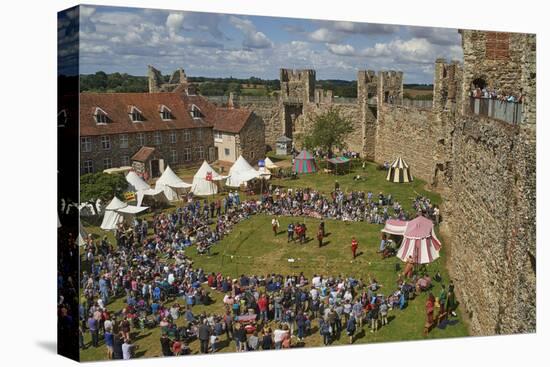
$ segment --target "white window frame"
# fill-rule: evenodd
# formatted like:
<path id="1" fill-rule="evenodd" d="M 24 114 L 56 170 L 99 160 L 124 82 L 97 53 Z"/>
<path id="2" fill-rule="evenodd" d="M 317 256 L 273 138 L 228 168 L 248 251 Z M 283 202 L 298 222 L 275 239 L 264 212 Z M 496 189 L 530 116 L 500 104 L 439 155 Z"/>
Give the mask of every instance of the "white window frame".
<path id="1" fill-rule="evenodd" d="M 170 154 L 170 160 L 171 164 L 175 164 L 174 165 L 178 163 L 178 151 L 176 149 L 172 149 Z"/>
<path id="2" fill-rule="evenodd" d="M 170 131 L 169 135 L 169 139 L 171 144 L 176 144 L 177 142 L 177 133 L 174 131 Z"/>
<path id="3" fill-rule="evenodd" d="M 130 120 L 134 123 L 139 123 L 144 121 L 144 117 L 142 112 L 135 106 L 131 106 L 130 110 L 129 115 Z"/>
<path id="4" fill-rule="evenodd" d="M 104 171 L 106 169 L 112 168 L 113 166 L 111 157 L 104 157 L 103 160 L 103 167 Z M 106 162 L 109 162 L 107 165 Z"/>
<path id="5" fill-rule="evenodd" d="M 121 156 L 121 166 L 130 166 L 130 157 L 128 155 L 125 155 Z"/>
<path id="6" fill-rule="evenodd" d="M 159 109 L 159 113 L 160 117 L 163 121 L 169 121 L 173 120 L 173 117 L 171 109 L 164 105 L 161 105 Z"/>
<path id="7" fill-rule="evenodd" d="M 137 145 L 140 147 L 145 146 L 146 142 L 146 134 L 144 133 L 138 133 L 136 138 L 137 142 Z"/>
<path id="8" fill-rule="evenodd" d="M 195 119 L 201 119 L 203 116 L 203 114 L 199 107 L 194 104 L 192 104 L 190 113 L 192 118 Z M 198 116 L 194 116 L 197 114 L 198 112 Z"/>
<path id="9" fill-rule="evenodd" d="M 196 147 L 196 151 L 197 159 L 200 160 L 204 160 L 205 155 L 205 151 L 204 146 L 201 145 Z"/>
<path id="10" fill-rule="evenodd" d="M 159 131 L 155 131 L 153 134 L 153 139 L 154 145 L 161 145 L 162 143 L 162 133 Z"/>
<path id="11" fill-rule="evenodd" d="M 184 137 L 184 141 L 187 142 L 191 141 L 191 131 L 189 129 L 185 129 L 183 133 Z"/>
<path id="12" fill-rule="evenodd" d="M 82 170 L 83 174 L 93 173 L 94 171 L 93 164 L 93 160 L 84 160 L 82 163 Z"/>
<path id="13" fill-rule="evenodd" d="M 192 160 L 192 153 L 191 148 L 185 148 L 184 151 L 184 159 L 187 163 L 188 162 Z"/>
<path id="14" fill-rule="evenodd" d="M 216 131 L 218 130 L 214 131 L 214 140 L 218 142 L 222 142 L 223 140 L 223 133 L 220 131 Z"/>
<path id="15" fill-rule="evenodd" d="M 120 148 L 124 149 L 129 147 L 129 145 L 128 134 L 120 134 L 119 137 Z"/>
<path id="16" fill-rule="evenodd" d="M 88 153 L 92 152 L 93 148 L 92 138 L 90 137 L 81 137 L 81 152 Z"/>
<path id="17" fill-rule="evenodd" d="M 110 137 L 107 135 L 103 135 L 102 137 L 101 135 L 100 141 L 102 149 L 103 150 L 110 150 L 111 148 L 111 144 Z"/>
<path id="18" fill-rule="evenodd" d="M 104 110 L 99 107 L 96 107 L 93 114 L 96 124 L 101 125 L 106 125 L 108 121 L 108 115 Z"/>
<path id="19" fill-rule="evenodd" d="M 203 129 L 202 128 L 198 128 L 197 131 L 197 140 L 199 140 L 199 141 L 203 139 L 203 131 L 202 131 Z"/>

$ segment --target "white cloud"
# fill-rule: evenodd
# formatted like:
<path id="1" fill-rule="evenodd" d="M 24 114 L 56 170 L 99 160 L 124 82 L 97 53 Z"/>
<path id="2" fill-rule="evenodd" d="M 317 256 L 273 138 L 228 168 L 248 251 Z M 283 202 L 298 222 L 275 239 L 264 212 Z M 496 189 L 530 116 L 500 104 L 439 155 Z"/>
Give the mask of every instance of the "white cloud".
<path id="1" fill-rule="evenodd" d="M 355 48 L 351 45 L 347 44 L 327 44 L 326 46 L 329 51 L 330 52 L 336 55 L 347 56 L 355 56 L 356 54 Z"/>
<path id="2" fill-rule="evenodd" d="M 181 28 L 183 23 L 184 17 L 185 16 L 181 13 L 170 13 L 167 17 L 166 22 L 166 26 L 170 34 L 176 34 Z"/>
<path id="3" fill-rule="evenodd" d="M 327 28 L 320 28 L 308 34 L 308 39 L 315 42 L 319 42 L 334 43 L 338 42 L 343 38 L 335 32 Z"/>
<path id="4" fill-rule="evenodd" d="M 243 19 L 233 16 L 230 19 L 231 24 L 241 31 L 245 36 L 243 42 L 243 46 L 247 48 L 269 48 L 273 47 L 273 43 L 262 31 L 257 31 L 255 25 L 251 21 L 247 19 Z"/>
<path id="5" fill-rule="evenodd" d="M 94 14 L 96 10 L 94 7 L 86 6 L 80 6 L 80 16 L 85 18 L 89 18 L 90 17 Z"/>

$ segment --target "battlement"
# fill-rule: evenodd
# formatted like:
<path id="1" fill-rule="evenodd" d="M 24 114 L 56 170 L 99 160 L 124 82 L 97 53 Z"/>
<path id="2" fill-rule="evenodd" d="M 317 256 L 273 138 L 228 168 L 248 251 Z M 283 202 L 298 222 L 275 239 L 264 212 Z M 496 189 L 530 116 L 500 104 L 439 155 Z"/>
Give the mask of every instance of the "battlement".
<path id="1" fill-rule="evenodd" d="M 294 69 L 280 68 L 280 82 L 307 82 L 312 78 L 315 82 L 316 74 L 315 70 L 311 69 Z"/>
<path id="2" fill-rule="evenodd" d="M 194 89 L 188 82 L 184 69 L 180 68 L 174 71 L 170 77 L 168 83 L 163 83 L 164 80 L 161 71 L 157 69 L 151 65 L 148 65 L 148 84 L 150 93 L 166 92 L 170 92 L 181 86 L 183 86 L 187 91 L 187 88 L 194 90 Z"/>
<path id="3" fill-rule="evenodd" d="M 287 69 L 281 68 L 280 71 L 281 97 L 285 100 L 290 100 L 304 102 L 313 102 L 314 93 L 315 93 L 316 72 L 312 69 Z"/>
<path id="4" fill-rule="evenodd" d="M 314 99 L 316 104 L 317 103 L 325 103 L 330 104 L 328 103 L 333 103 L 333 91 L 331 90 L 325 90 L 321 88 L 315 88 Z"/>
<path id="5" fill-rule="evenodd" d="M 454 60 L 450 62 L 442 58 L 438 58 L 435 63 L 434 78 L 433 106 L 436 111 L 450 110 L 455 110 L 457 103 L 461 104 L 463 99 L 461 94 L 462 72 L 462 66 L 459 62 Z"/>
<path id="6" fill-rule="evenodd" d="M 363 103 L 367 103 L 371 98 L 376 97 L 377 93 L 377 88 L 378 82 L 376 72 L 372 70 L 359 70 L 357 74 L 357 94 L 358 102 Z"/>
<path id="7" fill-rule="evenodd" d="M 380 71 L 378 74 L 378 103 L 402 104 L 403 96 L 403 71 L 398 71 L 391 70 L 389 71 Z"/>

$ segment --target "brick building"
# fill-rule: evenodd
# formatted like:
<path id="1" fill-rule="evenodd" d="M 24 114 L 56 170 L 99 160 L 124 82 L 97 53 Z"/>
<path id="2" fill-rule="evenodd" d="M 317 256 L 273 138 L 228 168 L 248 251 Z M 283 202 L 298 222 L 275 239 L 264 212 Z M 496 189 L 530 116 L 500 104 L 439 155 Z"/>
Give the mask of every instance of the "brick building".
<path id="1" fill-rule="evenodd" d="M 241 154 L 252 166 L 260 159 L 265 158 L 265 129 L 263 120 L 252 111 L 248 109 L 234 108 L 218 108 L 217 113 L 217 117 L 214 124 L 214 144 L 217 149 L 218 159 L 224 161 L 231 162 L 235 162 Z"/>
<path id="2" fill-rule="evenodd" d="M 216 159 L 212 128 L 216 117 L 216 108 L 201 96 L 189 96 L 178 93 L 80 93 L 80 156 L 82 174 L 102 171 L 107 168 L 132 165 L 132 157 L 138 156 L 143 160 L 144 154 L 137 154 L 141 149 L 141 153 L 149 152 L 145 160 L 148 164 L 142 167 L 149 177 L 159 176 L 167 165 L 174 167 L 200 164 L 205 159 L 211 161 Z"/>

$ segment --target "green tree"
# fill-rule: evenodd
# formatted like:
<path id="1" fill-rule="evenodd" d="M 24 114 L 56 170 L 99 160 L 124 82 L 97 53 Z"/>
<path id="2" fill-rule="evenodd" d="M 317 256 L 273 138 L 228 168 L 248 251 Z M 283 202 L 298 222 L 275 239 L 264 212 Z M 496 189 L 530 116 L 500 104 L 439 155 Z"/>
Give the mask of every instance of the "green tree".
<path id="1" fill-rule="evenodd" d="M 123 174 L 109 174 L 100 172 L 98 173 L 94 173 L 82 175 L 80 178 L 80 198 L 81 202 L 93 202 L 99 198 L 104 202 L 108 202 L 115 195 L 121 198 L 123 193 L 128 185 Z"/>
<path id="2" fill-rule="evenodd" d="M 346 146 L 345 140 L 353 131 L 352 121 L 345 117 L 341 116 L 339 108 L 335 107 L 330 107 L 326 112 L 314 115 L 311 119 L 312 127 L 310 132 L 304 136 L 304 145 L 309 149 L 321 148 L 323 151 L 328 153 L 329 157 L 332 157 L 335 149 L 343 150 Z"/>

